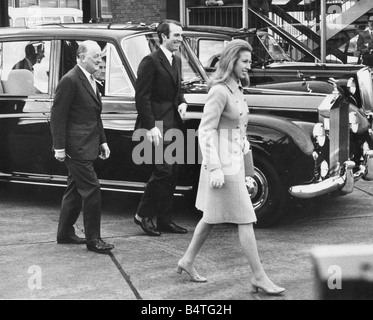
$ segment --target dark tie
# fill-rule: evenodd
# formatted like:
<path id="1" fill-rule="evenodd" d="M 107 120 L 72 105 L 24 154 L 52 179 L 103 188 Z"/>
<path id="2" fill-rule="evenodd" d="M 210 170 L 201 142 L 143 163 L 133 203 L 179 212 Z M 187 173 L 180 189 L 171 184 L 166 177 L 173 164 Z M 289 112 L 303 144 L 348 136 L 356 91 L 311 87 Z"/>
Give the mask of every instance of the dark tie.
<path id="1" fill-rule="evenodd" d="M 176 71 L 177 71 L 176 63 L 175 58 L 174 54 L 173 56 L 172 54 L 172 64 L 171 64 L 173 69 Z"/>

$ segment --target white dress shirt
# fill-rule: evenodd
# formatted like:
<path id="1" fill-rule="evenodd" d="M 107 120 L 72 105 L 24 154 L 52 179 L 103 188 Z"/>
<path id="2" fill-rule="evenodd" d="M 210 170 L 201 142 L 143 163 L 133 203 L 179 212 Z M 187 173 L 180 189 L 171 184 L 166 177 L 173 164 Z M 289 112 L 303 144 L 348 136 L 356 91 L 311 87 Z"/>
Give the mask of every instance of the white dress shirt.
<path id="1" fill-rule="evenodd" d="M 172 62 L 173 60 L 174 54 L 167 49 L 162 45 L 161 44 L 160 48 L 166 56 L 171 66 L 172 66 Z"/>

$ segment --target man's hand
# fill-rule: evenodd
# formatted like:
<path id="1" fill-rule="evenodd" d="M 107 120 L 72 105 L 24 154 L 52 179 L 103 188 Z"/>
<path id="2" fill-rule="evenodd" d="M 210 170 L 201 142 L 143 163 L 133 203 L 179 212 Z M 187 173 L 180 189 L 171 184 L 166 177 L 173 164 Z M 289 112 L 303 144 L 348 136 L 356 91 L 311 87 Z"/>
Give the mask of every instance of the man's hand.
<path id="1" fill-rule="evenodd" d="M 110 150 L 107 143 L 103 143 L 100 147 L 100 153 L 99 157 L 100 159 L 105 160 L 109 158 L 110 156 Z"/>
<path id="2" fill-rule="evenodd" d="M 178 111 L 182 119 L 183 118 L 185 117 L 188 105 L 184 102 L 185 103 L 181 103 L 178 107 Z"/>
<path id="3" fill-rule="evenodd" d="M 66 156 L 66 151 L 64 150 L 55 150 L 55 157 L 58 161 L 63 162 L 65 160 Z"/>
<path id="4" fill-rule="evenodd" d="M 161 138 L 162 140 L 162 135 L 160 131 L 157 127 L 155 127 L 150 130 L 147 130 L 146 133 L 147 138 L 150 142 L 154 142 L 155 145 L 158 146 L 160 141 Z"/>
<path id="5" fill-rule="evenodd" d="M 221 188 L 224 184 L 224 174 L 221 169 L 216 169 L 212 171 L 211 170 L 210 177 L 210 186 L 214 188 Z"/>

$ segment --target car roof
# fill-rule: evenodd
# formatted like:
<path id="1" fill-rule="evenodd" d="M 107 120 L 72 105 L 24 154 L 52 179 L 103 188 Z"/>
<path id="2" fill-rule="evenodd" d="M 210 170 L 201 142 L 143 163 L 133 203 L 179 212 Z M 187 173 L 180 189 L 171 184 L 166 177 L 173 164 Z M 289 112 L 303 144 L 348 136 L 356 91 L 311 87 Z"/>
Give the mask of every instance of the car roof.
<path id="1" fill-rule="evenodd" d="M 202 26 L 189 26 L 182 29 L 185 34 L 196 34 L 208 36 L 214 35 L 215 39 L 219 37 L 231 40 L 235 38 L 250 37 L 257 36 L 261 36 L 268 35 L 268 32 L 257 29 L 238 29 L 227 27 Z"/>
<path id="2" fill-rule="evenodd" d="M 192 31 L 203 32 L 212 33 L 223 34 L 227 35 L 231 37 L 242 35 L 254 35 L 257 33 L 257 29 L 248 29 L 244 28 L 240 29 L 228 27 L 207 26 L 191 25 L 188 26 L 182 29 L 185 31 Z"/>
<path id="3" fill-rule="evenodd" d="M 86 38 L 108 38 L 119 39 L 130 35 L 152 31 L 153 31 L 152 26 L 148 26 L 141 24 L 134 24 L 130 23 L 124 24 L 116 24 L 102 23 L 97 24 L 87 23 L 89 24 L 81 23 L 73 23 L 69 24 L 49 24 L 31 27 L 13 28 L 0 28 L 0 37 L 5 38 L 9 37 L 9 39 L 18 35 L 21 37 L 23 36 L 52 37 L 79 36 L 83 36 Z"/>

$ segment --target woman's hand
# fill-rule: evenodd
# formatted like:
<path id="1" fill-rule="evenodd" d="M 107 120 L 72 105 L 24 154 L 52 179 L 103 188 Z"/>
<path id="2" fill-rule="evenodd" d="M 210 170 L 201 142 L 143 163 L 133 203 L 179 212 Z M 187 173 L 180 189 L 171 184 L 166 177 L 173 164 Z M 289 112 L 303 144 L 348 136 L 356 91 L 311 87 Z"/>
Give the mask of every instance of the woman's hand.
<path id="1" fill-rule="evenodd" d="M 245 156 L 249 151 L 251 147 L 250 144 L 250 143 L 246 138 L 242 141 L 244 141 L 244 146 L 243 144 L 242 151 Z"/>
<path id="2" fill-rule="evenodd" d="M 214 188 L 221 188 L 224 184 L 224 174 L 221 169 L 216 169 L 210 172 L 210 186 Z"/>

